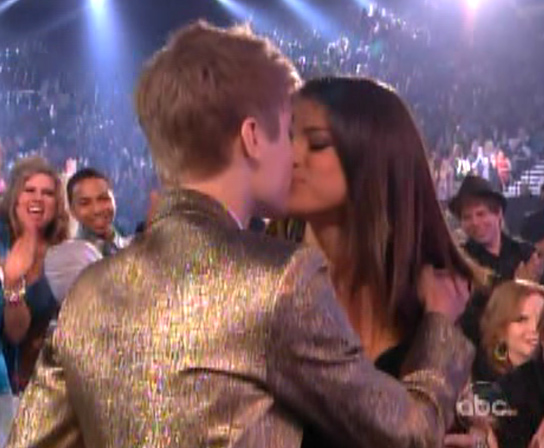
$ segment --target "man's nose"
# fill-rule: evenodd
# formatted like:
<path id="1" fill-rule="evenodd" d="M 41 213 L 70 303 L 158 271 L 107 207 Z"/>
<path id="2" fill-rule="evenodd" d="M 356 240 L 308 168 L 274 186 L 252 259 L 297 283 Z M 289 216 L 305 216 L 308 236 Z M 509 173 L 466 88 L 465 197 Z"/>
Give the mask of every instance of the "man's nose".
<path id="1" fill-rule="evenodd" d="M 93 214 L 100 214 L 102 210 L 102 209 L 98 203 L 94 202 L 93 204 L 92 202 L 91 209 Z"/>

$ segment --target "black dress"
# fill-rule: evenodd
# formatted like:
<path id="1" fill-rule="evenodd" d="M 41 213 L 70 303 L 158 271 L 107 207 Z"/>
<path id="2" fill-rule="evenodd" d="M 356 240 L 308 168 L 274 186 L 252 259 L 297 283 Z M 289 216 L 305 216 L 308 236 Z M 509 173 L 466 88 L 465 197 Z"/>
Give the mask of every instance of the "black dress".
<path id="1" fill-rule="evenodd" d="M 403 343 L 390 349 L 385 352 L 376 360 L 375 364 L 376 368 L 396 378 L 400 377 L 401 368 L 409 350 L 411 344 L 407 343 Z M 316 428 L 308 424 L 304 429 L 304 433 L 301 448 L 344 448 L 329 439 Z"/>
<path id="2" fill-rule="evenodd" d="M 517 415 L 510 417 L 502 417 L 498 419 L 497 437 L 500 448 L 526 448 L 539 427 L 544 417 L 544 359 L 540 350 L 537 358 L 531 360 L 505 375 L 498 381 L 501 390 L 508 403 L 509 407 L 517 411 Z"/>

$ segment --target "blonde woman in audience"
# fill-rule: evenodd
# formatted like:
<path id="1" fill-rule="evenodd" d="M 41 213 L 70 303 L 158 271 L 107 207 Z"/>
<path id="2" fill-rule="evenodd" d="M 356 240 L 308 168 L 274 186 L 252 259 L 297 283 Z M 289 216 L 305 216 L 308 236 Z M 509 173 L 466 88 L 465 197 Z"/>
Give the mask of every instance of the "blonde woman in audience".
<path id="1" fill-rule="evenodd" d="M 45 256 L 48 248 L 63 241 L 67 238 L 69 220 L 61 180 L 53 168 L 43 159 L 36 157 L 22 159 L 13 169 L 2 207 L 2 218 L 0 222 L 0 253 L 3 275 L 1 300 L 3 304 L 2 310 L 3 334 L 2 341 L 13 391 L 16 395 L 23 390 L 30 377 L 46 331 L 50 321 L 57 312 L 58 306 L 43 271 Z"/>
<path id="2" fill-rule="evenodd" d="M 524 280 L 513 280 L 501 284 L 492 293 L 481 320 L 481 326 L 482 336 L 481 345 L 490 365 L 498 377 L 525 363 L 532 357 L 539 346 L 539 339 L 538 328 L 544 304 L 544 289 L 538 285 Z"/>
<path id="3" fill-rule="evenodd" d="M 544 424 L 541 423 L 544 416 L 544 363 L 542 342 L 543 338 L 542 312 L 544 304 L 544 287 L 532 282 L 520 280 L 513 280 L 498 286 L 492 295 L 482 320 L 483 341 L 482 346 L 499 378 L 497 390 L 511 412 L 496 418 L 495 430 L 500 448 L 537 448 L 544 445 Z"/>

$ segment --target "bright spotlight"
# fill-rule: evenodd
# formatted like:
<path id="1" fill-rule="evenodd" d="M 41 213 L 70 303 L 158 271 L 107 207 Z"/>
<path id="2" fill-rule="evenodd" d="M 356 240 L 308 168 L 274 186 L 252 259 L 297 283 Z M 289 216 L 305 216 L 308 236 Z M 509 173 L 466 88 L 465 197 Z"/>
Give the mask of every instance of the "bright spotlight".
<path id="1" fill-rule="evenodd" d="M 238 2 L 234 0 L 218 0 L 218 2 L 224 6 L 236 19 L 241 20 L 246 20 L 250 17 L 250 13 L 247 8 Z"/>
<path id="2" fill-rule="evenodd" d="M 303 21 L 311 25 L 316 30 L 323 32 L 328 36 L 337 36 L 341 32 L 335 25 L 331 18 L 327 16 L 320 11 L 307 0 L 283 0 L 294 13 Z"/>
<path id="3" fill-rule="evenodd" d="M 6 11 L 15 4 L 18 0 L 8 0 L 3 3 L 0 3 L 0 13 L 2 13 Z"/>
<path id="4" fill-rule="evenodd" d="M 473 11 L 479 8 L 481 2 L 479 1 L 481 0 L 466 0 L 468 8 Z"/>

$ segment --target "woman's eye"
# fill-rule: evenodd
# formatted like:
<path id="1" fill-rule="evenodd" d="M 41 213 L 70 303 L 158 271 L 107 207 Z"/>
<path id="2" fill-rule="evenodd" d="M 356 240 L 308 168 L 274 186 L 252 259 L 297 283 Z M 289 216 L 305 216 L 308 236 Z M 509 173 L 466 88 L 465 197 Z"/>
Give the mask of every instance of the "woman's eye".
<path id="1" fill-rule="evenodd" d="M 313 152 L 318 152 L 328 148 L 332 145 L 331 142 L 327 142 L 311 142 L 310 145 L 310 150 Z"/>

